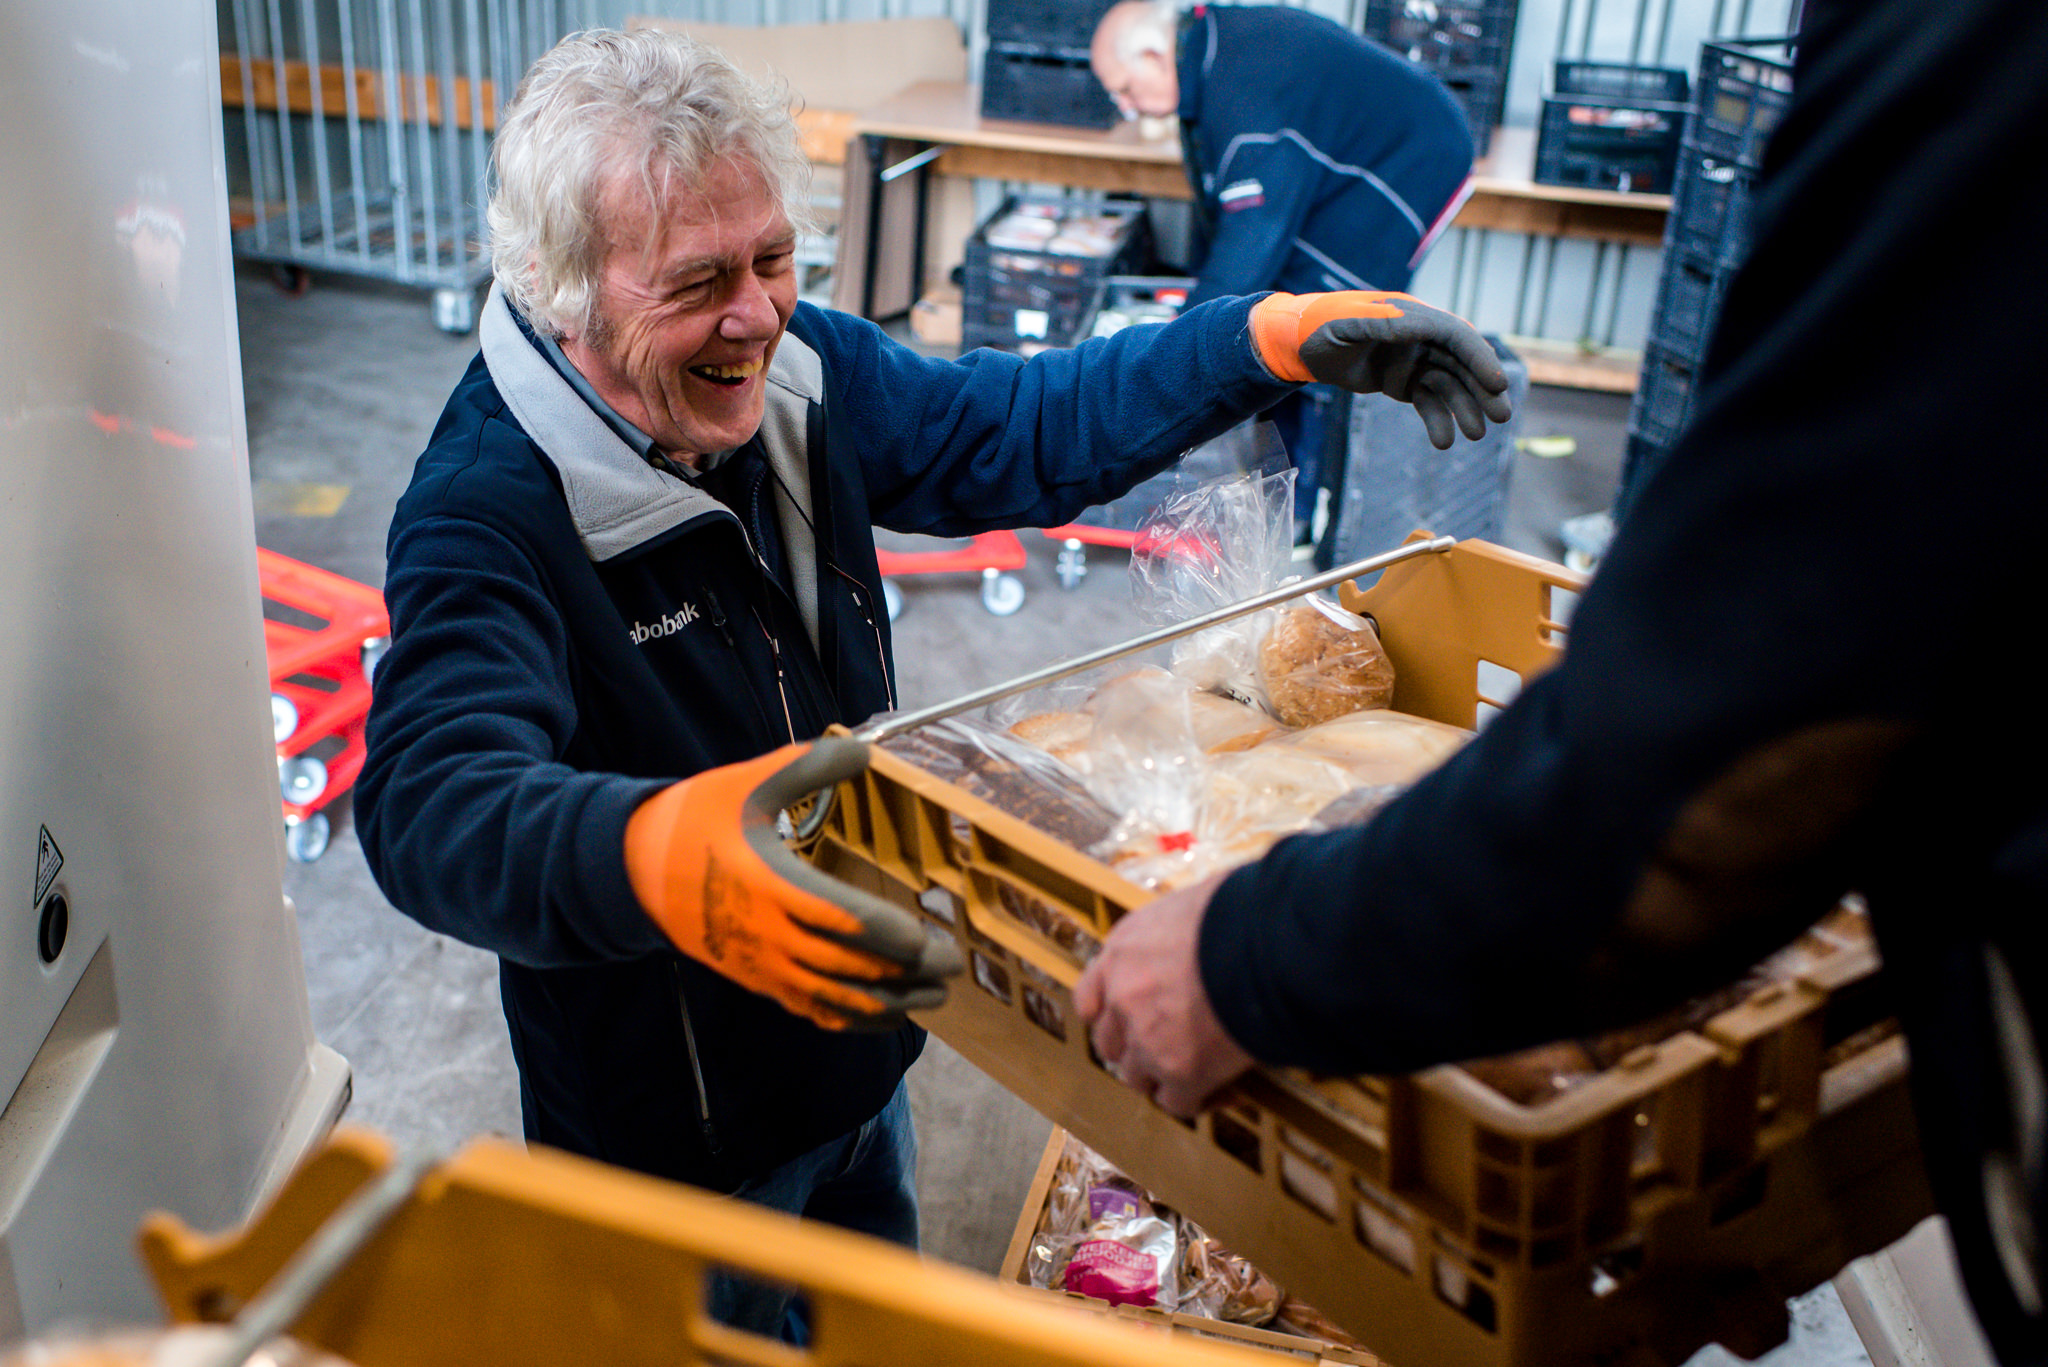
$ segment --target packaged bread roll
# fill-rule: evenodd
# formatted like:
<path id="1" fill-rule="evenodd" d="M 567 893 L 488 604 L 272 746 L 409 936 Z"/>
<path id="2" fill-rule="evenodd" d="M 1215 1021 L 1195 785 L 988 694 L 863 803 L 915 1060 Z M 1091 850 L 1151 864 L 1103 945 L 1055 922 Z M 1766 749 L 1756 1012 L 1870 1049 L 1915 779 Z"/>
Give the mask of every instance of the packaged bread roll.
<path id="1" fill-rule="evenodd" d="M 1411 783 L 1439 764 L 1469 739 L 1472 732 L 1428 719 L 1382 709 L 1356 713 L 1266 741 L 1260 748 L 1282 748 L 1308 754 L 1346 769 L 1358 787 Z"/>
<path id="2" fill-rule="evenodd" d="M 1076 767 L 1084 755 L 1092 736 L 1094 720 L 1090 714 L 1076 711 L 1054 710 L 1027 715 L 1007 727 L 1011 734 Z"/>
<path id="3" fill-rule="evenodd" d="M 1388 707 L 1393 696 L 1394 670 L 1372 622 L 1321 599 L 1310 596 L 1278 612 L 1258 649 L 1258 681 L 1269 709 L 1280 722 L 1291 727 L 1307 727 L 1361 710 Z"/>

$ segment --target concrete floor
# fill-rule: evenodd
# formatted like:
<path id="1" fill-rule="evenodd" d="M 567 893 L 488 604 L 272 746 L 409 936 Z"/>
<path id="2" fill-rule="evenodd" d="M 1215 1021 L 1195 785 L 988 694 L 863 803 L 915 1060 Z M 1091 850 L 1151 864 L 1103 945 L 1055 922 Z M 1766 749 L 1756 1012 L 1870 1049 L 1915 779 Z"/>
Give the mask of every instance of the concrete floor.
<path id="1" fill-rule="evenodd" d="M 382 584 L 384 536 L 392 507 L 447 394 L 472 357 L 475 340 L 435 330 L 423 293 L 323 275 L 302 298 L 280 293 L 266 267 L 243 265 L 236 281 L 259 544 L 376 586 Z M 491 956 L 426 931 L 390 908 L 371 882 L 345 813 L 337 810 L 332 848 L 315 864 L 287 866 L 286 889 L 299 911 L 314 1028 L 352 1063 L 355 1095 L 346 1122 L 373 1127 L 406 1146 L 446 1150 L 477 1134 L 519 1135 L 517 1089 Z M 1057 583 L 1053 544 L 1029 532 L 1024 607 L 1001 620 L 982 610 L 974 576 L 929 576 L 899 581 L 905 605 L 895 630 L 903 706 L 920 706 L 1135 633 L 1122 552 L 1091 551 L 1090 573 L 1070 592 Z M 909 1079 L 921 1143 L 920 1183 L 928 1255 L 991 1273 L 997 1269 L 1050 1125 L 936 1039 Z M 1577 451 L 1562 458 L 1515 457 L 1505 542 L 1518 550 L 1561 559 L 1558 525 L 1567 517 L 1608 506 L 1620 465 L 1627 398 L 1537 387 L 1523 412 L 1521 435 L 1572 435 Z M 1795 1303 L 1794 1339 L 1771 1359 L 1805 1367 L 1868 1364 L 1830 1288 Z"/>

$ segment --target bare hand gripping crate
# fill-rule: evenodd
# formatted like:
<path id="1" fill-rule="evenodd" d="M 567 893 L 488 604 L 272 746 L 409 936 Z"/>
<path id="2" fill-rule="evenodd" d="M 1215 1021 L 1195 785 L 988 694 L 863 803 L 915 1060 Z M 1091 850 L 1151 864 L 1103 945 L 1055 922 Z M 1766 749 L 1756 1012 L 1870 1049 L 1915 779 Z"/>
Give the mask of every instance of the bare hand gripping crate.
<path id="1" fill-rule="evenodd" d="M 1862 1030 L 1856 1009 L 1878 967 L 1873 949 L 1846 949 L 1685 1033 L 1638 1049 L 1561 1097 L 1519 1106 L 1451 1065 L 1404 1077 L 1334 1078 L 1256 1069 L 1193 1125 L 1177 1121 L 1122 1086 L 1097 1064 L 1070 1002 L 1078 961 L 1033 922 L 1099 935 L 1150 895 L 1094 860 L 878 747 L 869 773 L 845 785 L 810 857 L 829 871 L 920 910 L 957 939 L 973 970 L 926 1023 L 978 1066 L 1399 1367 L 1522 1367 L 1537 1363 L 1677 1363 L 1710 1340 L 1751 1356 L 1784 1338 L 1787 1297 L 1811 1289 L 1852 1259 L 1890 1244 L 1931 1211 L 1907 1097 L 1904 1041 Z M 1398 672 L 1394 709 L 1471 727 L 1557 656 L 1579 575 L 1481 541 L 1392 565 L 1365 594 L 1345 588 L 1345 606 L 1374 615 Z"/>

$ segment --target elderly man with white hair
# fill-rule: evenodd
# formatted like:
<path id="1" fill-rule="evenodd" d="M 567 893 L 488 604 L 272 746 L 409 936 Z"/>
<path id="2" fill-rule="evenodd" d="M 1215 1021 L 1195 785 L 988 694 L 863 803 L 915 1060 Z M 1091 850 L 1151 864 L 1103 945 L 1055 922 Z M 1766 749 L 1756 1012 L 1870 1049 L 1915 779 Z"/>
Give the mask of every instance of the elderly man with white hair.
<path id="1" fill-rule="evenodd" d="M 1028 359 L 983 350 L 956 361 L 922 357 L 866 321 L 799 303 L 792 259 L 807 175 L 784 93 L 755 83 L 714 52 L 671 33 L 574 34 L 535 64 L 500 122 L 490 216 L 495 283 L 480 320 L 480 353 L 452 395 L 391 524 L 385 589 L 395 638 L 379 669 L 355 811 L 367 861 L 392 904 L 427 926 L 497 953 L 528 1139 L 915 1245 L 914 1141 L 902 1083 L 925 1038 L 905 1013 L 937 1002 L 958 962 L 900 909 L 789 868 L 773 817 L 794 795 L 859 767 L 864 752 L 815 738 L 897 704 L 872 527 L 948 536 L 1068 521 L 1313 378 L 1411 399 L 1440 442 L 1506 418 L 1505 379 L 1481 338 L 1462 322 L 1404 297 L 1356 294 L 1217 300 L 1176 320 Z M 713 1313 L 758 1332 L 800 1338 L 781 1292 L 722 1281 Z"/>
<path id="2" fill-rule="evenodd" d="M 1197 4 L 1184 9 L 1180 0 L 1119 0 L 1101 18 L 1091 45 L 1091 67 L 1122 112 L 1130 118 L 1177 119 L 1185 169 L 1194 194 L 1200 235 L 1191 303 L 1261 291 L 1404 290 L 1427 251 L 1462 206 L 1475 150 L 1464 112 L 1436 75 L 1320 14 L 1284 5 Z M 1326 431 L 1346 411 L 1335 391 L 1311 388 L 1285 402 L 1274 415 L 1301 477 L 1296 490 L 1299 533 L 1305 535 L 1319 488 L 1341 489 L 1343 451 L 1329 450 Z"/>

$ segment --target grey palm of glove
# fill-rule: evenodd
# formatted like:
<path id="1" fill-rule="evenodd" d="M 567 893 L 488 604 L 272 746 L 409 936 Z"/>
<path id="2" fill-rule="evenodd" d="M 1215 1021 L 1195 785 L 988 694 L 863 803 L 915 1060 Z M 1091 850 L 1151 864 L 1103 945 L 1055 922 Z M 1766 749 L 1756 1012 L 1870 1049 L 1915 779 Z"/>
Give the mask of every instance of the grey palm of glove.
<path id="1" fill-rule="evenodd" d="M 852 739 L 832 737 L 698 774 L 662 790 L 642 804 L 628 821 L 625 852 L 628 875 L 644 909 L 680 951 L 827 1029 L 888 1030 L 902 1025 L 906 1012 L 938 1006 L 946 996 L 945 980 L 965 966 L 954 942 L 928 933 L 917 915 L 811 867 L 783 843 L 776 820 L 783 809 L 865 770 L 867 747 Z"/>
<path id="2" fill-rule="evenodd" d="M 1324 382 L 1359 393 L 1381 393 L 1415 407 L 1435 448 L 1449 449 L 1458 430 L 1474 440 L 1485 434 L 1486 422 L 1505 423 L 1512 415 L 1507 376 L 1489 342 L 1465 320 L 1402 293 L 1346 291 L 1311 295 L 1271 294 L 1254 306 L 1250 320 L 1254 344 L 1269 370 L 1283 380 Z"/>

